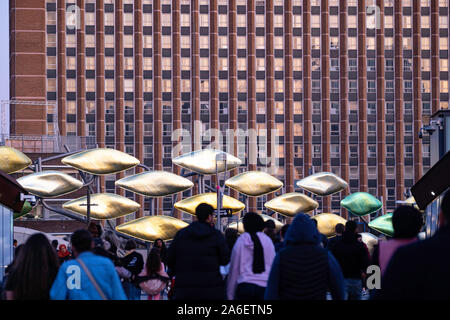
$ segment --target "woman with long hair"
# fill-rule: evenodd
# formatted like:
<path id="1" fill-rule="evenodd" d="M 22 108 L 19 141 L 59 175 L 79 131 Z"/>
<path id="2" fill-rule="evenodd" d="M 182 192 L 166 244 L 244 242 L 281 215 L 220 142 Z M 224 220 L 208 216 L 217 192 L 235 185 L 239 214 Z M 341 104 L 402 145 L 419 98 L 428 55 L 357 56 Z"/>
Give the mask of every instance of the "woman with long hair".
<path id="1" fill-rule="evenodd" d="M 143 270 L 137 279 L 141 289 L 148 294 L 148 300 L 160 300 L 160 295 L 167 285 L 169 278 L 165 270 L 164 264 L 161 260 L 160 251 L 157 247 L 152 249 L 149 253 L 145 266 Z"/>
<path id="2" fill-rule="evenodd" d="M 275 250 L 273 242 L 267 235 L 262 232 L 264 228 L 264 222 L 262 217 L 258 213 L 250 212 L 243 217 L 244 232 L 238 239 L 234 245 L 232 252 L 227 283 L 227 295 L 229 300 L 263 300 L 264 294 L 270 270 L 275 254 Z"/>
<path id="3" fill-rule="evenodd" d="M 6 300 L 49 300 L 49 292 L 58 270 L 58 259 L 54 249 L 45 235 L 41 233 L 31 235 L 19 253 L 8 278 L 6 285 Z"/>
<path id="4" fill-rule="evenodd" d="M 165 264 L 166 262 L 166 255 L 167 249 L 165 243 L 162 239 L 157 239 L 154 241 L 153 248 L 157 248 L 159 249 L 161 261 Z"/>

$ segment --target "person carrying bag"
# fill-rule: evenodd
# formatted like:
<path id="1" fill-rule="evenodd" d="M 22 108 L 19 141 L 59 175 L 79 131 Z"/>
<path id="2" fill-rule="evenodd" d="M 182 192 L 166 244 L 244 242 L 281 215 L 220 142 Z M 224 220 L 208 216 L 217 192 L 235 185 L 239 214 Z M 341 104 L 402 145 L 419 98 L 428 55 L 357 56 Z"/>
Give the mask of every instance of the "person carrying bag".
<path id="1" fill-rule="evenodd" d="M 148 300 L 160 300 L 160 294 L 166 287 L 170 279 L 165 270 L 164 264 L 162 262 L 159 254 L 159 250 L 152 249 L 149 254 L 147 260 L 144 270 L 134 279 L 135 284 L 137 284 L 144 292 L 148 294 Z"/>

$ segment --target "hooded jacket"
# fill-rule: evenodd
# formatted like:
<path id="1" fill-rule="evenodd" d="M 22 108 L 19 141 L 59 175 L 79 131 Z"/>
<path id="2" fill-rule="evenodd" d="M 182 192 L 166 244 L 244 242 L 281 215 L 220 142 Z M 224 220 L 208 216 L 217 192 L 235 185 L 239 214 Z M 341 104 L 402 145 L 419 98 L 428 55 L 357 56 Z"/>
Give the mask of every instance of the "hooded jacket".
<path id="1" fill-rule="evenodd" d="M 181 300 L 193 299 L 222 300 L 225 298 L 225 288 L 223 279 L 220 273 L 220 266 L 228 264 L 230 256 L 228 247 L 224 237 L 220 232 L 204 222 L 195 221 L 185 228 L 178 231 L 167 252 L 167 261 L 171 276 L 175 276 L 174 299 Z"/>
<path id="2" fill-rule="evenodd" d="M 241 235 L 236 242 L 232 250 L 231 259 L 227 283 L 227 296 L 229 300 L 233 300 L 235 295 L 235 291 L 238 284 L 243 283 L 249 283 L 257 285 L 261 287 L 266 287 L 269 274 L 272 263 L 275 256 L 275 250 L 273 242 L 267 235 L 262 232 L 258 232 L 256 233 L 261 243 L 264 254 L 264 260 L 265 268 L 264 272 L 257 274 L 253 273 L 253 256 L 254 244 L 249 233 L 246 232 Z"/>
<path id="3" fill-rule="evenodd" d="M 357 241 L 356 234 L 345 231 L 341 241 L 337 242 L 331 250 L 331 251 L 336 258 L 340 265 L 344 275 L 344 279 L 362 279 L 362 273 L 366 271 L 366 270 L 369 265 L 369 258 L 367 250 L 364 244 Z"/>
<path id="4" fill-rule="evenodd" d="M 322 247 L 320 243 L 321 239 L 320 235 L 310 218 L 307 214 L 299 213 L 287 230 L 284 247 L 279 251 L 274 260 L 270 273 L 265 295 L 265 300 L 274 300 L 278 299 L 293 300 L 326 300 L 327 289 L 331 292 L 333 299 L 338 300 L 343 299 L 345 295 L 344 283 L 344 279 L 339 265 L 331 253 Z"/>

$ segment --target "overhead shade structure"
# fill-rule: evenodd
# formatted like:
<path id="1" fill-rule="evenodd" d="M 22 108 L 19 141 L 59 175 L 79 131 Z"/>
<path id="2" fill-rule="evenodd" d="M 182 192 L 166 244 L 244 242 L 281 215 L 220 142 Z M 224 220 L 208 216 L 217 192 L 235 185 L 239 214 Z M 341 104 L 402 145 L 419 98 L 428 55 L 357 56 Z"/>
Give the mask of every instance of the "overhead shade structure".
<path id="1" fill-rule="evenodd" d="M 338 215 L 331 213 L 324 213 L 316 215 L 311 218 L 317 220 L 317 225 L 319 232 L 327 236 L 327 237 L 331 237 L 336 235 L 335 230 L 336 225 L 340 223 L 345 225 L 347 221 L 347 220 Z"/>
<path id="2" fill-rule="evenodd" d="M 381 233 L 391 237 L 394 235 L 394 231 L 392 223 L 392 218 L 393 214 L 392 213 L 388 213 L 386 214 L 381 216 L 369 222 L 368 226 L 373 229 Z"/>
<path id="3" fill-rule="evenodd" d="M 154 197 L 161 197 L 170 195 L 184 191 L 192 188 L 194 184 L 190 180 L 172 173 L 164 171 L 147 171 L 123 178 L 115 182 L 116 186 L 145 196 Z"/>
<path id="4" fill-rule="evenodd" d="M 32 162 L 30 158 L 20 151 L 14 148 L 5 146 L 0 146 L 0 170 L 8 174 L 10 174 L 24 169 L 28 167 Z"/>
<path id="5" fill-rule="evenodd" d="M 118 150 L 107 148 L 97 148 L 95 149 L 91 149 L 68 156 L 62 159 L 61 162 L 65 164 L 85 172 L 96 175 L 105 175 L 112 174 L 124 171 L 134 167 L 140 164 L 139 160 L 132 156 Z"/>
<path id="6" fill-rule="evenodd" d="M 319 206 L 317 202 L 309 197 L 301 193 L 292 192 L 294 193 L 288 193 L 275 198 L 265 203 L 266 208 L 281 214 L 288 217 L 293 217 L 301 212 L 306 213 L 316 209 Z"/>
<path id="7" fill-rule="evenodd" d="M 238 167 L 242 164 L 241 160 L 228 153 L 219 150 L 209 149 L 204 149 L 202 150 L 194 151 L 177 157 L 172 160 L 173 163 L 177 165 L 197 173 L 205 175 L 211 175 L 216 173 L 216 159 L 217 155 L 222 155 L 226 156 L 226 169 L 225 166 L 224 161 L 218 161 L 218 172 L 221 173 Z"/>
<path id="8" fill-rule="evenodd" d="M 237 175 L 230 178 L 225 181 L 226 186 L 248 196 L 256 197 L 271 193 L 283 187 L 283 183 L 279 180 L 269 174 L 262 171 L 249 171 Z"/>
<path id="9" fill-rule="evenodd" d="M 305 190 L 317 195 L 322 196 L 328 196 L 341 191 L 347 188 L 349 184 L 342 179 L 333 173 L 327 172 L 321 172 L 309 176 L 297 182 L 297 186 Z"/>
<path id="10" fill-rule="evenodd" d="M 198 205 L 202 203 L 206 203 L 210 205 L 215 209 L 217 209 L 217 193 L 202 193 L 204 194 L 195 195 L 191 197 L 182 200 L 175 203 L 174 206 L 177 209 L 195 216 L 195 210 Z M 245 204 L 236 199 L 226 195 L 224 195 L 222 200 L 222 204 L 221 208 L 224 210 L 230 210 L 233 215 L 243 210 L 245 208 Z"/>
<path id="11" fill-rule="evenodd" d="M 341 206 L 343 207 L 353 214 L 358 216 L 362 216 L 370 214 L 375 212 L 382 208 L 382 202 L 370 194 L 365 192 L 357 192 L 348 196 L 340 202 Z"/>
<path id="12" fill-rule="evenodd" d="M 264 214 L 260 214 L 264 221 L 270 220 L 274 221 L 275 225 L 275 231 L 278 233 L 284 224 L 278 220 L 268 215 Z M 235 229 L 241 234 L 245 232 L 243 224 L 243 218 L 242 218 L 237 222 L 230 223 L 227 227 L 228 228 Z"/>
<path id="13" fill-rule="evenodd" d="M 361 237 L 362 237 L 362 241 L 367 247 L 371 256 L 372 256 L 374 249 L 375 245 L 379 244 L 378 243 L 378 237 L 368 232 L 364 232 L 360 233 Z"/>
<path id="14" fill-rule="evenodd" d="M 103 220 L 117 218 L 133 213 L 140 209 L 140 205 L 136 202 L 125 197 L 119 195 L 108 193 L 99 193 L 90 195 L 91 210 L 90 214 L 91 218 L 96 219 Z M 87 197 L 86 196 L 69 201 L 63 204 L 63 208 L 72 212 L 85 216 L 87 215 Z"/>
<path id="15" fill-rule="evenodd" d="M 50 170 L 35 173 L 18 178 L 17 182 L 25 188 L 29 193 L 45 198 L 57 197 L 80 189 L 84 185 L 81 181 L 65 173 L 57 171 Z"/>
<path id="16" fill-rule="evenodd" d="M 117 231 L 126 235 L 131 236 L 146 241 L 154 241 L 158 239 L 167 240 L 173 239 L 178 231 L 188 226 L 187 222 L 168 216 L 148 216 L 127 222 L 116 227 Z"/>

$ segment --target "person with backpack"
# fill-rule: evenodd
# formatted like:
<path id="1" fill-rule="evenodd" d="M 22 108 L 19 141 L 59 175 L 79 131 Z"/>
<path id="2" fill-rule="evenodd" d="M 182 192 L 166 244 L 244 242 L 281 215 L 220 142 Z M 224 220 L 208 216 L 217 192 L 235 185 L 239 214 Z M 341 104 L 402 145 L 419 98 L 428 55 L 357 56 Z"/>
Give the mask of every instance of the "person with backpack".
<path id="1" fill-rule="evenodd" d="M 161 260 L 160 253 L 158 248 L 153 248 L 149 253 L 145 266 L 142 272 L 136 277 L 136 281 L 139 285 L 142 290 L 148 295 L 148 300 L 161 300 L 161 292 L 166 288 L 168 283 L 170 279 L 165 271 L 165 267 L 163 262 Z"/>
<path id="2" fill-rule="evenodd" d="M 142 270 L 144 265 L 144 261 L 142 255 L 135 251 L 137 246 L 135 240 L 129 239 L 125 246 L 126 254 L 120 261 L 123 268 L 128 271 L 127 276 L 123 276 L 123 283 L 124 290 L 129 300 L 140 300 L 141 291 L 139 287 L 135 284 L 135 278 L 140 274 Z"/>
<path id="3" fill-rule="evenodd" d="M 50 298 L 53 300 L 126 300 L 126 296 L 124 292 L 118 275 L 110 259 L 100 256 L 95 255 L 92 251 L 94 247 L 94 241 L 89 231 L 82 229 L 74 232 L 71 237 L 71 242 L 74 259 L 64 262 L 61 266 L 50 290 Z"/>

